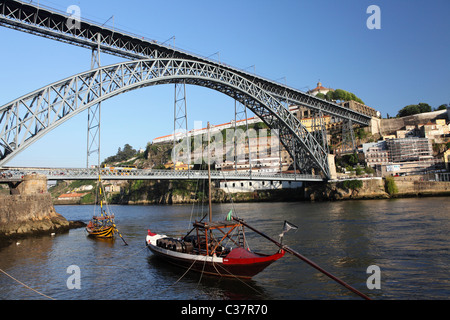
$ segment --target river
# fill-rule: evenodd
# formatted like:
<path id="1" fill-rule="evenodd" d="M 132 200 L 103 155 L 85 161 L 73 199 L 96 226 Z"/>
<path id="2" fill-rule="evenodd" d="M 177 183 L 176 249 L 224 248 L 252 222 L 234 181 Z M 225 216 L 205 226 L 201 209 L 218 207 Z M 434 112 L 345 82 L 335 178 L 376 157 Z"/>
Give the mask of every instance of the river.
<path id="1" fill-rule="evenodd" d="M 192 273 L 167 265 L 149 252 L 144 243 L 147 230 L 181 237 L 190 227 L 189 220 L 198 214 L 201 209 L 191 205 L 156 206 L 111 206 L 119 230 L 129 245 L 125 246 L 119 238 L 114 241 L 101 241 L 88 238 L 84 229 L 74 229 L 62 234 L 23 239 L 0 249 L 0 268 L 10 276 L 0 273 L 0 299 L 34 299 L 93 300 L 109 299 L 214 300 L 221 299 L 296 300 L 361 299 L 354 294 L 292 255 L 287 254 L 251 280 L 223 279 Z M 275 238 L 280 234 L 285 219 L 299 227 L 285 234 L 284 243 L 375 300 L 420 299 L 448 299 L 450 295 L 448 268 L 450 264 L 450 197 L 431 198 L 420 198 L 326 202 L 245 203 L 212 205 L 218 219 L 223 219 L 231 208 L 254 227 Z M 94 206 L 55 206 L 56 211 L 68 219 L 88 221 L 93 214 Z M 248 239 L 252 248 L 271 253 L 277 250 L 273 243 L 248 233 Z M 378 278 L 372 278 L 380 284 L 379 288 L 368 289 L 367 282 L 372 273 L 367 273 L 367 267 L 379 266 Z M 74 281 L 76 273 L 71 265 L 78 269 L 79 278 Z"/>

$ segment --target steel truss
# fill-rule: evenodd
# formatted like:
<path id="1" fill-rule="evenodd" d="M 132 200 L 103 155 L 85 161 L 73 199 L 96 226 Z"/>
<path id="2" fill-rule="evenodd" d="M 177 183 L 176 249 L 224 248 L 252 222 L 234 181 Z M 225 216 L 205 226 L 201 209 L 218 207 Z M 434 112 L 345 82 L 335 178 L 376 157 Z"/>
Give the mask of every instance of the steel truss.
<path id="1" fill-rule="evenodd" d="M 17 182 L 22 181 L 23 176 L 33 174 L 45 175 L 48 180 L 94 180 L 98 179 L 99 171 L 95 168 L 16 168 L 2 170 L 1 173 L 3 173 L 8 177 L 0 179 L 0 183 Z M 208 179 L 208 172 L 205 170 L 186 170 L 182 171 L 168 170 L 138 169 L 124 172 L 119 170 L 112 171 L 106 170 L 101 170 L 100 175 L 103 180 L 177 180 L 182 179 L 189 180 Z M 211 170 L 211 179 L 216 180 L 248 180 L 271 181 L 297 181 L 301 182 L 314 181 L 323 181 L 323 177 L 319 175 L 303 174 L 287 174 L 260 172 L 253 172 L 253 173 L 242 171 L 225 171 Z"/>
<path id="2" fill-rule="evenodd" d="M 208 63 L 239 75 L 247 79 L 276 98 L 285 100 L 290 104 L 294 104 L 322 112 L 326 115 L 330 115 L 340 120 L 352 120 L 353 124 L 369 125 L 371 117 L 339 105 L 335 103 L 320 99 L 299 90 L 272 80 L 266 79 L 244 70 L 237 69 L 223 63 L 176 48 L 162 44 L 156 41 L 116 29 L 109 28 L 88 20 L 82 20 L 76 28 L 66 22 L 71 18 L 67 13 L 58 12 L 54 9 L 12 0 L 0 0 L 0 26 L 6 27 L 56 40 L 74 45 L 92 49 L 99 47 L 102 52 L 111 54 L 132 60 L 148 58 L 177 58 Z"/>
<path id="3" fill-rule="evenodd" d="M 309 159 L 308 166 L 303 166 L 305 172 L 314 169 L 323 173 L 325 177 L 330 177 L 329 172 L 327 151 L 307 129 L 283 105 L 281 101 L 246 78 L 212 64 L 175 58 L 173 59 L 149 59 L 120 63 L 87 71 L 46 86 L 0 107 L 0 166 L 51 130 L 82 111 L 102 101 L 124 92 L 152 85 L 171 83 L 183 83 L 207 87 L 223 93 L 242 103 L 259 117 L 271 128 L 279 129 L 281 141 L 294 159 Z"/>
<path id="4" fill-rule="evenodd" d="M 301 168 L 306 171 L 317 168 L 329 177 L 326 146 L 323 142 L 317 141 L 317 134 L 310 134 L 288 110 L 282 107 L 282 103 L 293 104 L 306 107 L 341 120 L 350 120 L 353 124 L 368 125 L 371 117 L 333 103 L 323 100 L 282 84 L 210 59 L 119 30 L 115 30 L 87 20 L 80 21 L 76 27 L 68 23 L 69 15 L 41 5 L 35 5 L 13 0 L 0 0 L 0 26 L 6 27 L 75 45 L 130 59 L 150 59 L 137 62 L 124 63 L 83 73 L 46 87 L 3 106 L 0 111 L 0 166 L 47 132 L 72 116 L 114 95 L 140 87 L 161 83 L 177 83 L 181 81 L 211 88 L 229 95 L 249 108 L 272 128 L 278 129 L 282 142 Z M 135 68 L 143 67 L 142 73 Z"/>

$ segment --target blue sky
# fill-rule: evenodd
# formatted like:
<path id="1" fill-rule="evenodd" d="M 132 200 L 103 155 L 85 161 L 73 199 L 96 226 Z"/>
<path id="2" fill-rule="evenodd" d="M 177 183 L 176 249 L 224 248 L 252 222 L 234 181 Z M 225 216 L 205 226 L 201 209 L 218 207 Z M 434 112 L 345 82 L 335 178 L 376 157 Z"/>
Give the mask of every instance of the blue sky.
<path id="1" fill-rule="evenodd" d="M 425 102 L 434 107 L 450 102 L 450 18 L 450 1 L 374 0 L 270 1 L 266 0 L 190 1 L 130 1 L 43 0 L 39 3 L 64 11 L 72 4 L 81 8 L 81 17 L 103 23 L 114 15 L 114 27 L 163 42 L 174 36 L 177 47 L 205 56 L 211 55 L 228 64 L 280 82 L 286 81 L 288 85 L 305 91 L 314 88 L 319 79 L 325 87 L 340 88 L 355 93 L 368 105 L 380 111 L 384 117 L 388 114 L 395 115 L 405 105 Z M 0 60 L 2 64 L 0 74 L 0 105 L 50 83 L 86 70 L 90 68 L 90 50 L 0 27 Z M 127 142 L 135 148 L 144 148 L 153 138 L 173 132 L 174 85 L 160 85 L 122 94 L 102 103 L 102 159 L 113 154 Z M 86 139 L 87 113 L 84 112 L 58 127 L 7 163 L 11 166 L 85 167 L 86 162 Z M 189 130 L 197 120 L 219 124 L 234 119 L 234 102 L 230 98 L 205 88 L 187 86 L 187 97 Z M 366 27 L 367 7 L 373 4 L 381 8 L 381 30 L 370 30 Z M 120 62 L 119 58 L 104 54 L 100 57 L 102 65 Z"/>

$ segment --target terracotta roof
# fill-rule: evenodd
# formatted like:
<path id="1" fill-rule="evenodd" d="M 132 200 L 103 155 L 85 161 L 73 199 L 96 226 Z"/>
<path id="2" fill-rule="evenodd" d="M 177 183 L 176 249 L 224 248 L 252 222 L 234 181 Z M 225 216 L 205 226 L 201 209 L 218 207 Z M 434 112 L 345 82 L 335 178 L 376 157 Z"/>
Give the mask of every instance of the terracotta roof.
<path id="1" fill-rule="evenodd" d="M 330 88 L 326 88 L 322 86 L 321 82 L 318 82 L 317 85 L 317 87 L 309 91 L 312 92 L 323 90 L 334 90 Z"/>
<path id="2" fill-rule="evenodd" d="M 58 197 L 59 198 L 70 198 L 81 197 L 85 195 L 85 193 L 71 193 L 67 194 L 63 194 Z"/>

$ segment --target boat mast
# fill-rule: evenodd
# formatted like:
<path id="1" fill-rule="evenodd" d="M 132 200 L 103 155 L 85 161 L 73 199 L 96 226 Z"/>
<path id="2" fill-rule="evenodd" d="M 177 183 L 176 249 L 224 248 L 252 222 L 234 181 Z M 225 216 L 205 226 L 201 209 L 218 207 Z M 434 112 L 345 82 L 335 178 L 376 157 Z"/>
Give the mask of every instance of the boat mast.
<path id="1" fill-rule="evenodd" d="M 211 223 L 212 219 L 212 208 L 211 189 L 211 181 L 210 162 L 210 125 L 208 121 L 207 126 L 208 133 L 207 136 L 208 142 L 207 153 L 208 155 L 207 160 L 208 176 L 209 198 L 209 220 Z"/>

